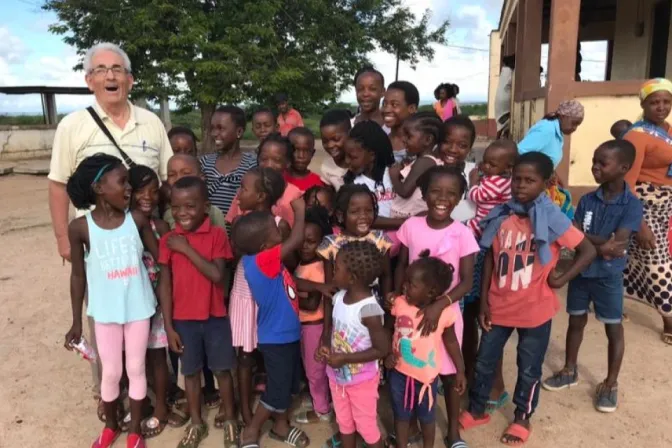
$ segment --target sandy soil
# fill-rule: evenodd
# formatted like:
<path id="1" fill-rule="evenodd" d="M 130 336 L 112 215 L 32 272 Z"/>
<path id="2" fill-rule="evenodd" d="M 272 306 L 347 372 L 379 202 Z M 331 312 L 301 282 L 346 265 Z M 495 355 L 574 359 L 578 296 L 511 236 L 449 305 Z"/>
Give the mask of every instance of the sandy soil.
<path id="1" fill-rule="evenodd" d="M 38 177 L 10 176 L 0 178 L 0 300 L 2 304 L 0 358 L 0 376 L 4 385 L 0 388 L 0 447 L 18 446 L 85 447 L 97 436 L 101 427 L 95 415 L 95 405 L 91 395 L 91 375 L 87 363 L 62 348 L 63 336 L 70 326 L 70 308 L 68 294 L 69 266 L 63 266 L 57 253 L 50 225 L 47 201 L 47 179 Z M 581 383 L 571 390 L 554 394 L 542 391 L 540 405 L 533 421 L 533 434 L 528 447 L 552 447 L 575 446 L 606 447 L 610 446 L 657 447 L 672 446 L 667 416 L 672 398 L 672 384 L 668 374 L 672 348 L 663 345 L 660 338 L 661 323 L 653 309 L 628 301 L 625 306 L 633 321 L 626 324 L 627 350 L 620 383 L 620 409 L 613 415 L 600 414 L 593 409 L 592 396 L 595 386 L 606 376 L 606 340 L 602 327 L 592 318 L 587 328 L 580 360 Z M 499 447 L 498 438 L 512 415 L 513 408 L 510 404 L 495 415 L 491 425 L 463 434 L 472 447 Z M 561 367 L 564 359 L 564 336 L 567 323 L 566 314 L 560 313 L 555 320 L 552 340 L 544 367 L 544 376 Z M 505 359 L 505 376 L 511 393 L 515 383 L 515 340 L 509 344 Z M 182 434 L 181 430 L 168 429 L 160 438 L 149 441 L 149 447 L 176 446 Z M 327 425 L 305 427 L 312 441 L 311 446 L 319 447 L 332 431 Z M 213 429 L 202 447 L 216 447 L 222 444 L 222 433 Z M 438 421 L 441 431 L 445 431 L 445 414 L 442 403 Z M 261 442 L 264 447 L 281 447 L 264 436 Z M 380 411 L 389 408 L 381 400 Z M 438 436 L 435 446 L 443 446 Z M 115 446 L 124 446 L 123 438 Z"/>

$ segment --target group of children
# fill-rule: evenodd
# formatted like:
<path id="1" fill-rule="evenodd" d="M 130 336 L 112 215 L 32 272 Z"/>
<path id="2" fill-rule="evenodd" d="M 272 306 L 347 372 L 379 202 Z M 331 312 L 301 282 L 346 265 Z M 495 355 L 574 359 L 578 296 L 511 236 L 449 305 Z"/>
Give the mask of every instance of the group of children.
<path id="1" fill-rule="evenodd" d="M 381 73 L 367 67 L 354 77 L 361 113 L 352 123 L 347 111 L 329 110 L 320 121 L 320 134 L 327 157 L 318 174 L 309 170 L 316 146 L 313 132 L 301 126 L 290 130 L 287 139 L 275 133 L 275 117 L 269 109 L 255 112 L 251 127 L 260 141 L 256 153 L 236 154 L 245 126 L 244 112 L 233 106 L 220 107 L 213 117 L 213 134 L 218 153 L 196 160 L 196 138 L 190 130 L 176 127 L 169 135 L 175 154 L 169 162 L 167 181 L 162 186 L 153 171 L 141 166 L 126 167 L 115 157 L 98 155 L 84 159 L 68 182 L 67 191 L 77 209 L 96 208 L 71 223 L 73 324 L 65 339 L 68 348 L 82 337 L 81 314 L 86 290 L 88 314 L 94 318 L 98 352 L 104 369 L 101 390 L 105 428 L 93 447 L 109 447 L 119 435 L 119 383 L 125 369 L 130 403 L 129 447 L 144 447 L 144 438 L 156 436 L 168 425 L 178 427 L 190 422 L 178 447 L 197 447 L 210 431 L 201 414 L 201 400 L 217 411 L 213 426 L 223 430 L 225 447 L 257 448 L 264 423 L 274 421 L 268 437 L 299 448 L 311 443 L 299 425 L 337 421 L 338 431 L 325 446 L 355 448 L 358 433 L 368 447 L 404 446 L 414 441 L 434 447 L 437 394 L 443 390 L 448 418 L 447 447 L 464 448 L 461 432 L 489 422 L 489 414 L 506 403 L 501 367 L 504 346 L 514 330 L 518 331 L 518 377 L 513 396 L 514 420 L 500 440 L 507 445 L 521 445 L 530 437 L 530 419 L 538 403 L 543 362 L 550 338 L 551 322 L 560 305 L 554 290 L 569 283 L 567 311 L 570 315 L 565 368 L 542 383 L 547 390 L 557 390 L 577 384 L 577 355 L 590 302 L 606 327 L 609 340 L 608 377 L 597 390 L 596 407 L 605 412 L 616 410 L 618 373 L 623 356 L 622 277 L 628 239 L 641 222 L 642 208 L 623 181 L 634 159 L 633 145 L 619 139 L 606 142 L 595 151 L 592 171 L 600 187 L 580 200 L 574 223 L 544 194 L 554 170 L 551 159 L 539 151 L 519 155 L 514 142 L 499 140 L 487 147 L 481 164 L 472 170 L 465 161 L 477 136 L 469 118 L 457 115 L 444 122 L 433 113 L 417 112 L 419 93 L 413 84 L 401 81 L 385 86 Z M 384 440 L 378 415 L 379 391 L 389 394 L 395 421 Z M 172 397 L 166 357 L 166 346 L 184 378 L 184 398 Z M 145 353 L 150 359 L 156 403 L 153 417 L 142 420 L 147 389 Z M 561 273 L 555 270 L 562 246 L 577 251 L 572 264 Z M 289 411 L 306 383 L 308 395 L 291 419 Z M 461 397 L 468 389 L 469 406 L 462 410 Z M 262 393 L 255 410 L 254 392 Z"/>

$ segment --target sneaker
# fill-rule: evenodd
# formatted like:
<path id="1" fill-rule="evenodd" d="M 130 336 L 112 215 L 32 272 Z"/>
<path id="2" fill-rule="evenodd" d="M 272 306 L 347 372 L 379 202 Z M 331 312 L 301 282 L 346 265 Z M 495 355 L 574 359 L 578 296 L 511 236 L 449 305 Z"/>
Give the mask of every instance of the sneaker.
<path id="1" fill-rule="evenodd" d="M 570 373 L 564 369 L 547 379 L 542 383 L 542 387 L 546 390 L 551 391 L 557 391 L 578 385 L 578 373 L 576 368 Z"/>
<path id="2" fill-rule="evenodd" d="M 618 401 L 618 391 L 616 386 L 609 388 L 603 383 L 598 386 L 596 391 L 595 408 L 600 412 L 607 413 L 611 413 L 617 411 Z"/>

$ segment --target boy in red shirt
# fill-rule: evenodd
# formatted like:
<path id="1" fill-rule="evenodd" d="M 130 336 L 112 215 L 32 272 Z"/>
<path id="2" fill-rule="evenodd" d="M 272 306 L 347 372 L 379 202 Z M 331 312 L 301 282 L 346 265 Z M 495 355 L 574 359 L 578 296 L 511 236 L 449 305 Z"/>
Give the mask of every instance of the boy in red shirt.
<path id="1" fill-rule="evenodd" d="M 315 138 L 312 132 L 308 128 L 302 127 L 298 127 L 289 132 L 288 137 L 294 148 L 291 159 L 289 168 L 285 171 L 284 176 L 285 181 L 296 186 L 302 193 L 314 186 L 323 186 L 324 184 L 318 175 L 309 170 L 309 166 L 315 153 Z"/>
<path id="2" fill-rule="evenodd" d="M 465 430 L 488 423 L 491 418 L 485 411 L 498 362 L 502 357 L 504 346 L 515 329 L 518 334 L 518 377 L 513 400 L 516 407 L 514 421 L 503 434 L 501 442 L 508 445 L 520 445 L 526 442 L 531 432 L 529 420 L 538 403 L 542 366 L 550 339 L 552 318 L 561 307 L 553 289 L 562 287 L 586 268 L 596 256 L 595 248 L 550 199 L 544 192 L 554 170 L 552 160 L 540 152 L 531 152 L 520 156 L 514 168 L 511 185 L 513 200 L 497 207 L 480 223 L 485 230 L 480 241 L 481 248 L 490 249 L 486 256 L 483 271 L 483 280 L 479 320 L 484 331 L 481 339 L 473 384 L 469 393 L 470 401 L 468 410 L 460 415 L 460 424 Z M 561 246 L 577 250 L 573 265 L 564 274 L 553 272 L 559 259 Z"/>
<path id="3" fill-rule="evenodd" d="M 219 411 L 215 419 L 215 427 L 224 429 L 225 447 L 237 446 L 238 427 L 234 405 L 233 384 L 230 370 L 235 367 L 235 354 L 233 349 L 230 324 L 224 302 L 225 291 L 224 286 L 227 282 L 226 260 L 232 259 L 233 255 L 225 230 L 212 224 L 205 211 L 209 205 L 206 184 L 200 177 L 183 177 L 172 186 L 171 197 L 171 209 L 176 222 L 175 229 L 161 237 L 159 248 L 159 262 L 161 266 L 159 285 L 159 295 L 164 314 L 165 326 L 171 350 L 180 355 L 191 422 L 180 445 L 197 446 L 208 434 L 208 425 L 202 420 L 200 378 L 205 356 L 211 369 L 218 381 L 221 401 Z"/>

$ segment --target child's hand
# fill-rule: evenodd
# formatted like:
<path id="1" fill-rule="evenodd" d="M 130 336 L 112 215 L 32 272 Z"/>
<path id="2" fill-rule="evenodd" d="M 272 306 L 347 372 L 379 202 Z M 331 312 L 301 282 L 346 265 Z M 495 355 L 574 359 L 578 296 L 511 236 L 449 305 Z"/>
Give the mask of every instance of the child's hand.
<path id="1" fill-rule="evenodd" d="M 71 345 L 72 343 L 76 344 L 81 340 L 82 332 L 82 328 L 81 323 L 77 324 L 73 324 L 65 336 L 65 341 L 64 345 L 66 349 L 72 351 L 73 349 Z"/>
<path id="2" fill-rule="evenodd" d="M 656 248 L 656 240 L 655 236 L 647 224 L 644 221 L 639 231 L 635 235 L 636 240 L 642 249 L 647 250 L 652 250 Z"/>
<path id="3" fill-rule="evenodd" d="M 460 395 L 462 395 L 466 390 L 467 382 L 466 377 L 464 372 L 457 372 L 455 376 L 454 385 L 454 390 Z"/>
<path id="4" fill-rule="evenodd" d="M 328 358 L 329 358 L 330 352 L 330 351 L 329 347 L 323 345 L 318 348 L 315 353 L 315 360 L 322 363 L 326 363 Z"/>
<path id="5" fill-rule="evenodd" d="M 480 179 L 479 167 L 474 167 L 469 174 L 469 185 L 470 187 L 475 185 L 479 183 Z"/>
<path id="6" fill-rule="evenodd" d="M 385 302 L 385 309 L 390 310 L 393 306 L 397 296 L 395 292 L 391 292 L 386 295 Z"/>
<path id="7" fill-rule="evenodd" d="M 303 196 L 301 196 L 291 202 L 291 206 L 294 212 L 296 213 L 300 211 L 305 211 L 306 207 L 306 204 L 304 199 Z"/>
<path id="8" fill-rule="evenodd" d="M 345 355 L 346 354 L 333 352 L 328 355 L 327 362 L 327 364 L 333 368 L 338 368 L 343 367 L 346 363 L 346 359 Z"/>
<path id="9" fill-rule="evenodd" d="M 425 337 L 436 331 L 438 327 L 438 323 L 445 307 L 437 301 L 433 303 L 425 308 L 418 311 L 417 317 L 423 316 L 422 320 L 418 326 L 417 330 L 421 332 L 421 336 Z"/>
<path id="10" fill-rule="evenodd" d="M 321 284 L 317 286 L 316 285 L 316 290 L 321 294 L 326 297 L 331 298 L 339 289 L 335 285 L 331 284 Z"/>
<path id="11" fill-rule="evenodd" d="M 168 248 L 176 252 L 183 254 L 191 248 L 185 236 L 179 235 L 174 234 L 169 236 L 167 240 L 167 244 Z"/>
<path id="12" fill-rule="evenodd" d="M 394 369 L 396 366 L 398 358 L 397 357 L 394 353 L 391 353 L 385 358 L 384 363 L 385 367 L 389 370 Z"/>
<path id="13" fill-rule="evenodd" d="M 599 247 L 599 252 L 601 256 L 605 259 L 609 260 L 614 258 L 618 258 L 622 257 L 626 255 L 629 242 L 628 240 L 619 241 L 615 239 L 615 235 L 616 234 L 612 233 L 608 241 L 600 246 Z"/>
<path id="14" fill-rule="evenodd" d="M 183 345 L 181 339 L 179 335 L 176 331 L 167 329 L 167 336 L 170 348 L 174 352 L 179 354 L 183 353 L 184 346 Z"/>
<path id="15" fill-rule="evenodd" d="M 547 283 L 551 288 L 556 289 L 562 288 L 566 283 L 567 282 L 564 278 L 563 280 L 563 275 L 557 273 L 557 271 L 553 270 L 549 275 Z"/>
<path id="16" fill-rule="evenodd" d="M 479 315 L 479 323 L 484 332 L 489 332 L 492 328 L 491 316 L 489 306 L 484 304 L 485 301 L 481 297 L 481 307 Z"/>

